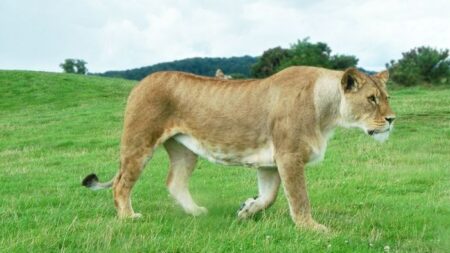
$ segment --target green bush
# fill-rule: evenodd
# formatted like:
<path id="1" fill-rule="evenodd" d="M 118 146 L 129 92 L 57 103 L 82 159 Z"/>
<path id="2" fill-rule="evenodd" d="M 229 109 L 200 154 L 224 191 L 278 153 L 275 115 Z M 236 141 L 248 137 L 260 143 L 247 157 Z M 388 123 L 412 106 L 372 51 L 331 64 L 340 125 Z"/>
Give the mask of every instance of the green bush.
<path id="1" fill-rule="evenodd" d="M 65 73 L 69 73 L 82 74 L 84 75 L 88 73 L 88 70 L 86 66 L 87 62 L 83 60 L 79 59 L 65 59 L 64 63 L 61 63 L 60 66 L 63 70 Z"/>
<path id="2" fill-rule="evenodd" d="M 302 40 L 299 40 L 288 49 L 284 49 L 280 47 L 270 49 L 264 52 L 262 56 L 258 59 L 257 63 L 252 66 L 252 77 L 261 78 L 269 76 L 281 70 L 291 66 L 300 66 L 298 65 L 323 67 L 333 69 L 345 69 L 349 67 L 355 67 L 359 61 L 355 56 L 347 55 L 331 55 L 331 48 L 325 43 L 321 42 L 313 43 L 309 41 L 309 37 Z"/>
<path id="3" fill-rule="evenodd" d="M 424 82 L 430 84 L 450 84 L 450 59 L 448 59 L 449 53 L 449 49 L 439 50 L 430 47 L 422 46 L 411 50 L 402 54 L 402 58 L 397 61 L 393 60 L 386 65 L 390 72 L 392 80 L 402 86 L 413 86 Z"/>
<path id="4" fill-rule="evenodd" d="M 251 76 L 258 78 L 263 78 L 271 75 L 277 72 L 277 71 L 280 66 L 281 62 L 290 57 L 290 53 L 289 50 L 277 47 L 266 50 L 263 54 L 258 60 L 251 68 Z"/>
<path id="5" fill-rule="evenodd" d="M 330 63 L 330 58 L 331 50 L 326 43 L 321 42 L 315 43 L 310 43 L 308 38 L 302 40 L 298 40 L 295 44 L 291 45 L 290 52 L 290 57 L 282 61 L 279 70 L 292 66 L 306 65 L 310 66 L 329 67 Z"/>

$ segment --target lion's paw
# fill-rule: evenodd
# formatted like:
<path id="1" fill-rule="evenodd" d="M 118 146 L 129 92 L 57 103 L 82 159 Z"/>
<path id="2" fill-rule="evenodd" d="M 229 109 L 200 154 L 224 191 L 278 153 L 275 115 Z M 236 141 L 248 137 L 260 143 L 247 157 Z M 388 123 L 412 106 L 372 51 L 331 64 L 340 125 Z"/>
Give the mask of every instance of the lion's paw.
<path id="1" fill-rule="evenodd" d="M 131 215 L 130 218 L 133 219 L 138 219 L 142 218 L 142 214 L 138 213 L 135 213 Z"/>
<path id="2" fill-rule="evenodd" d="M 128 213 L 118 213 L 118 218 L 121 219 L 125 220 L 126 219 L 138 219 L 142 217 L 143 216 L 139 213 L 130 212 Z"/>
<path id="3" fill-rule="evenodd" d="M 317 221 L 311 220 L 313 221 L 308 222 L 305 224 L 298 224 L 298 227 L 314 231 L 322 233 L 329 233 L 330 231 L 330 229 L 326 227 L 326 226 L 316 222 Z"/>
<path id="4" fill-rule="evenodd" d="M 258 211 L 260 210 L 257 200 L 256 196 L 255 198 L 250 198 L 245 201 L 241 206 L 237 213 L 239 219 L 246 219 L 252 216 Z"/>
<path id="5" fill-rule="evenodd" d="M 317 223 L 315 223 L 312 227 L 313 230 L 321 233 L 329 233 L 330 231 L 330 229 L 324 225 Z"/>

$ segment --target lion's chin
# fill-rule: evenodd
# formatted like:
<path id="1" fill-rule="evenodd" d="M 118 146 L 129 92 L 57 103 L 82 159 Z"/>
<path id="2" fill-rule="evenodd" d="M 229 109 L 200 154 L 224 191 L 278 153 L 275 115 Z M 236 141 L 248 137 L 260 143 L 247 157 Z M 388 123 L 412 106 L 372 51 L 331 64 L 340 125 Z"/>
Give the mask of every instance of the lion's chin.
<path id="1" fill-rule="evenodd" d="M 389 139 L 389 132 L 391 131 L 384 131 L 386 132 L 378 133 L 373 133 L 372 136 L 375 140 L 382 143 Z"/>

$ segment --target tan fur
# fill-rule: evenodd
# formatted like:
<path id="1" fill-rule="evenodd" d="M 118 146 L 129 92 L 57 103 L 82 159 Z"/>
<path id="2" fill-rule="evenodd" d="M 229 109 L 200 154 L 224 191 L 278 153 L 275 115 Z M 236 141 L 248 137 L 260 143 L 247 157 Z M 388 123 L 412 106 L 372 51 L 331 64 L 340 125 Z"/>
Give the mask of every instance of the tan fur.
<path id="1" fill-rule="evenodd" d="M 156 147 L 163 143 L 169 154 L 171 167 L 167 181 L 170 192 L 188 213 L 195 215 L 205 213 L 206 209 L 195 204 L 188 191 L 188 180 L 194 168 L 197 155 L 201 154 L 222 163 L 229 164 L 250 163 L 245 165 L 260 167 L 259 178 L 260 197 L 248 200 L 238 215 L 244 218 L 271 205 L 275 199 L 281 179 L 289 203 L 291 216 L 296 225 L 325 231 L 325 226 L 316 223 L 312 218 L 306 189 L 304 165 L 323 156 L 327 140 L 335 126 L 357 126 L 374 135 L 391 129 L 386 119 L 394 117 L 387 100 L 387 93 L 385 87 L 386 73 L 368 76 L 354 69 L 349 69 L 344 72 L 311 67 L 291 67 L 265 79 L 257 80 L 225 80 L 204 77 L 178 72 L 161 72 L 150 75 L 134 88 L 128 99 L 121 145 L 121 167 L 114 183 L 114 197 L 119 217 L 137 217 L 131 206 L 130 194 L 133 186 Z M 182 140 L 191 143 L 191 149 L 181 144 Z M 371 96 L 376 96 L 376 103 L 371 100 Z"/>

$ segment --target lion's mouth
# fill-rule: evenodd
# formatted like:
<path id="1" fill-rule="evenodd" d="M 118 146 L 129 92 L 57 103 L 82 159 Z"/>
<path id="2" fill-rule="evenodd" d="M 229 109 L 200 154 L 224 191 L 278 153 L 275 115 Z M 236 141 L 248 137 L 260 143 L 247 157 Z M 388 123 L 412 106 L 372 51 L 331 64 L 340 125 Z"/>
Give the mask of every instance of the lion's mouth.
<path id="1" fill-rule="evenodd" d="M 368 130 L 367 133 L 371 136 L 373 136 L 375 134 L 380 134 L 385 133 L 390 131 L 390 128 L 388 128 L 384 130 Z"/>
<path id="2" fill-rule="evenodd" d="M 382 142 L 386 141 L 389 137 L 390 132 L 390 128 L 388 128 L 388 129 L 380 131 L 378 130 L 374 130 L 368 131 L 368 135 L 369 134 L 376 140 L 380 142 Z"/>

